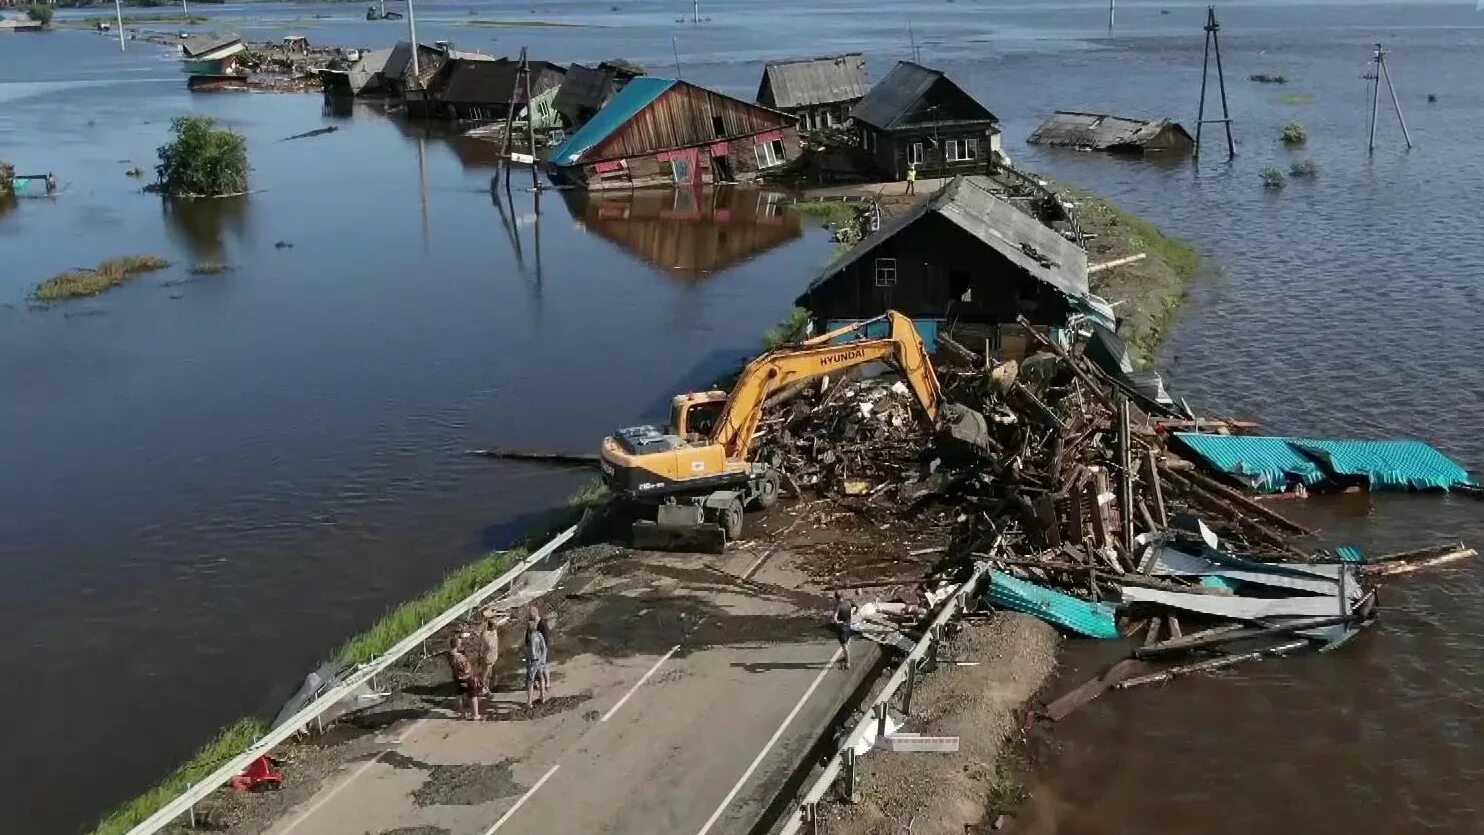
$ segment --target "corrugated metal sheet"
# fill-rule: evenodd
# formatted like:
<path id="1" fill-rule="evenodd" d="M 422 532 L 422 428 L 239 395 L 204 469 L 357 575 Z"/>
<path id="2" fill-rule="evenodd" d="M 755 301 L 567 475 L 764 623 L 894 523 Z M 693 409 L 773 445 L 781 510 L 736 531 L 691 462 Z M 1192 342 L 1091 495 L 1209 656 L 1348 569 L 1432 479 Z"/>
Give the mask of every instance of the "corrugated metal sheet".
<path id="1" fill-rule="evenodd" d="M 772 62 L 765 66 L 764 77 L 759 89 L 758 100 L 766 105 L 784 109 L 849 101 L 863 98 L 869 90 L 865 57 L 860 52 L 806 59 Z"/>
<path id="2" fill-rule="evenodd" d="M 1176 433 L 1176 437 L 1218 470 L 1237 477 L 1261 492 L 1281 492 L 1293 477 L 1308 485 L 1315 485 L 1335 476 L 1366 477 L 1372 489 L 1443 489 L 1476 483 L 1464 468 L 1432 447 L 1420 441 L 1333 440 Z"/>
<path id="3" fill-rule="evenodd" d="M 1267 618 L 1340 616 L 1349 613 L 1349 603 L 1338 596 L 1315 596 L 1264 598 L 1173 592 L 1130 586 L 1122 586 L 1123 603 L 1150 603 L 1196 613 L 1245 621 L 1260 621 Z"/>
<path id="4" fill-rule="evenodd" d="M 832 263 L 810 284 L 801 299 L 860 259 L 866 256 L 881 243 L 930 213 L 937 213 L 986 244 L 1034 277 L 1075 298 L 1088 293 L 1086 252 L 992 192 L 989 178 L 976 175 L 957 177 L 930 200 L 893 219 L 852 249 L 843 259 Z"/>
<path id="5" fill-rule="evenodd" d="M 991 582 L 987 597 L 993 605 L 1034 616 L 1053 624 L 1089 637 L 1105 639 L 1118 638 L 1114 609 L 1109 605 L 1086 601 L 1021 580 L 999 571 L 991 570 L 989 574 Z"/>
<path id="6" fill-rule="evenodd" d="M 576 165 L 584 153 L 606 139 L 642 110 L 677 83 L 675 80 L 652 76 L 642 76 L 632 80 L 618 93 L 590 120 L 554 150 L 551 157 L 553 163 L 560 166 Z"/>

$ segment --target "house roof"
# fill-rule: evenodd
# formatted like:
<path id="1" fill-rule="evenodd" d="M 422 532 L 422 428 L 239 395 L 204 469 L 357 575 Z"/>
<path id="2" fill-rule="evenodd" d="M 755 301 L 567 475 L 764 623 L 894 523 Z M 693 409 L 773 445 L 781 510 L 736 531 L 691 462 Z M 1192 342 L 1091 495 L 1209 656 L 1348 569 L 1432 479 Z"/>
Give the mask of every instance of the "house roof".
<path id="1" fill-rule="evenodd" d="M 183 54 L 190 58 L 202 58 L 211 53 L 235 46 L 243 46 L 240 37 L 236 33 L 224 32 L 193 36 L 182 40 L 180 44 Z"/>
<path id="2" fill-rule="evenodd" d="M 1032 144 L 1089 148 L 1102 150 L 1118 146 L 1137 146 L 1149 141 L 1168 127 L 1190 136 L 1184 127 L 1167 119 L 1149 121 L 1107 114 L 1066 111 L 1057 111 L 1037 128 L 1026 141 Z"/>
<path id="3" fill-rule="evenodd" d="M 600 108 L 619 77 L 619 72 L 614 69 L 601 67 L 595 68 L 573 63 L 567 70 L 561 86 L 553 102 L 555 109 L 573 118 L 581 107 Z"/>
<path id="4" fill-rule="evenodd" d="M 1074 298 L 1085 296 L 1089 292 L 1086 252 L 1079 247 L 993 192 L 989 178 L 977 175 L 957 177 L 930 199 L 912 210 L 894 218 L 862 241 L 840 260 L 830 264 L 812 282 L 796 303 L 806 308 L 809 294 L 873 251 L 876 247 L 929 214 L 938 214 L 982 242 L 1035 278 Z"/>
<path id="5" fill-rule="evenodd" d="M 893 69 L 870 89 L 852 111 L 852 118 L 883 130 L 893 129 L 913 112 L 917 104 L 936 84 L 945 84 L 981 110 L 984 118 L 998 123 L 997 117 L 943 73 L 909 61 L 899 61 Z"/>
<path id="6" fill-rule="evenodd" d="M 765 65 L 763 81 L 760 85 L 758 99 L 762 101 L 764 89 L 771 89 L 773 107 L 788 108 L 835 103 L 863 98 L 869 89 L 864 56 L 858 52 L 840 55 L 772 62 Z"/>
<path id="7" fill-rule="evenodd" d="M 446 102 L 504 104 L 523 97 L 523 90 L 519 96 L 516 90 L 520 62 L 508 59 L 488 60 L 457 58 L 449 61 L 441 71 L 439 79 L 433 86 L 435 98 Z M 551 76 L 566 73 L 563 68 L 545 61 L 530 61 L 529 65 L 532 78 L 531 88 L 534 95 L 552 87 Z"/>
<path id="8" fill-rule="evenodd" d="M 606 139 L 646 107 L 652 103 L 676 84 L 677 80 L 652 76 L 640 76 L 632 80 L 620 91 L 590 120 L 555 149 L 551 156 L 551 161 L 558 166 L 568 166 L 576 164 L 582 155 Z"/>

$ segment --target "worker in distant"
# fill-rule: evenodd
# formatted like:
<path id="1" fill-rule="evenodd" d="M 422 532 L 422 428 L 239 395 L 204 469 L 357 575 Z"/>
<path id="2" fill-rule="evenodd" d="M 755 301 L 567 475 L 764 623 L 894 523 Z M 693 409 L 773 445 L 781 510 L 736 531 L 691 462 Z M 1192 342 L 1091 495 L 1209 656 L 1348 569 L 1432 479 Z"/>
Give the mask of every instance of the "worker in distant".
<path id="1" fill-rule="evenodd" d="M 909 167 L 906 176 L 907 185 L 905 194 L 910 195 L 915 195 L 915 184 L 917 177 L 916 163 L 909 164 Z"/>
<path id="2" fill-rule="evenodd" d="M 459 717 L 476 721 L 480 719 L 479 700 L 481 686 L 473 665 L 464 652 L 463 637 L 459 635 L 452 638 L 447 656 L 451 674 L 459 697 Z"/>
<path id="3" fill-rule="evenodd" d="M 479 636 L 479 669 L 483 691 L 487 693 L 492 692 L 499 651 L 499 641 L 498 624 L 492 615 L 485 618 L 484 627 Z"/>
<path id="4" fill-rule="evenodd" d="M 844 597 L 843 592 L 837 590 L 834 595 L 834 607 L 833 622 L 841 648 L 841 669 L 850 670 L 849 643 L 852 633 L 851 624 L 856 607 L 852 601 Z"/>

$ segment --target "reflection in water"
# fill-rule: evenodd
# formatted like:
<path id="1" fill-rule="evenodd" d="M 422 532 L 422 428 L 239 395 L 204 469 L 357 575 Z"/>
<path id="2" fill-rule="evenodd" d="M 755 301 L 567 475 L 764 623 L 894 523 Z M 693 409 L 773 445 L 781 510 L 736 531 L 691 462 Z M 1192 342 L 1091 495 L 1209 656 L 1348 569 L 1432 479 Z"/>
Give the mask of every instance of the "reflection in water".
<path id="1" fill-rule="evenodd" d="M 229 230 L 238 241 L 242 241 L 248 228 L 249 196 L 217 198 L 183 198 L 166 196 L 161 198 L 162 210 L 172 237 L 187 249 L 197 262 L 227 263 L 224 233 Z"/>
<path id="2" fill-rule="evenodd" d="M 598 193 L 575 190 L 561 192 L 571 212 L 582 226 L 684 281 L 702 280 L 802 236 L 802 222 L 795 214 L 784 211 L 786 196 L 778 192 L 722 187 L 705 189 L 645 190 L 616 193 Z"/>

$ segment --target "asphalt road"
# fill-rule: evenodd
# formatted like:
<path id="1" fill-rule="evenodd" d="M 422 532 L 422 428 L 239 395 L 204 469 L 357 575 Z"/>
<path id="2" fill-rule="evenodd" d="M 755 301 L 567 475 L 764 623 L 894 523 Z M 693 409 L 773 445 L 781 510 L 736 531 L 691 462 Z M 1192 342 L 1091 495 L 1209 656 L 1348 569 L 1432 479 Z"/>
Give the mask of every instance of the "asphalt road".
<path id="1" fill-rule="evenodd" d="M 578 602 L 557 635 L 587 636 L 573 643 L 588 650 L 558 660 L 553 670 L 553 704 L 527 713 L 524 691 L 497 692 L 488 708 L 500 719 L 475 723 L 432 714 L 400 720 L 378 732 L 376 753 L 346 765 L 261 831 L 280 835 L 491 835 L 495 833 L 692 835 L 750 832 L 828 722 L 856 688 L 876 655 L 875 647 L 856 640 L 852 671 L 838 670 L 838 645 L 828 630 L 824 599 L 783 551 L 758 564 L 759 553 L 743 551 L 724 557 L 638 553 L 567 579 L 559 592 Z"/>

